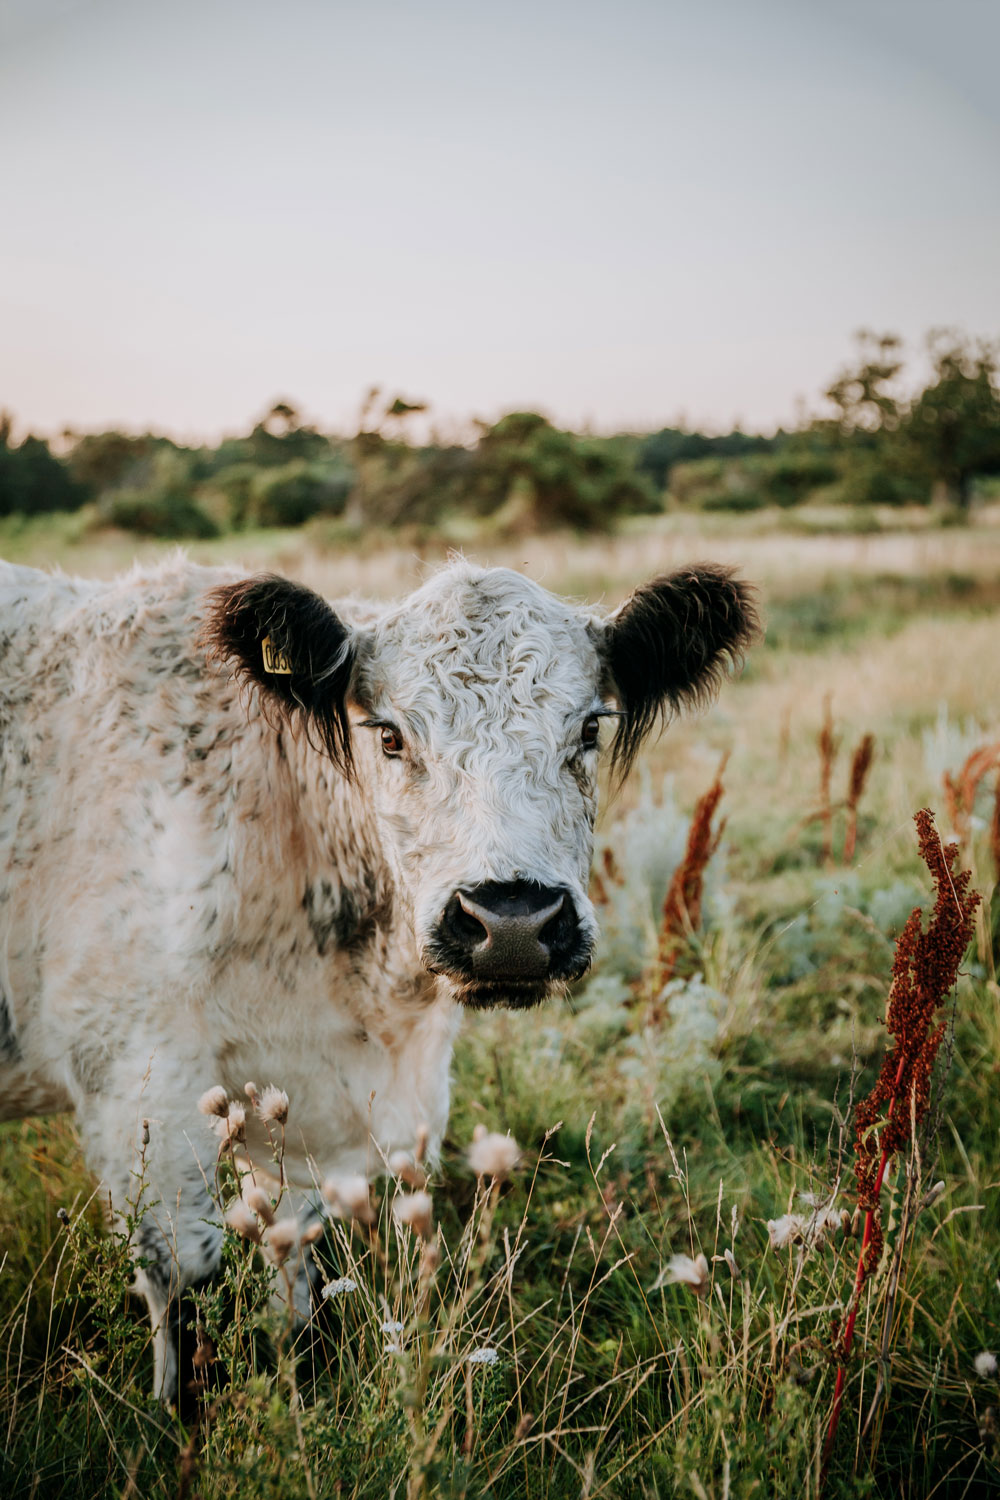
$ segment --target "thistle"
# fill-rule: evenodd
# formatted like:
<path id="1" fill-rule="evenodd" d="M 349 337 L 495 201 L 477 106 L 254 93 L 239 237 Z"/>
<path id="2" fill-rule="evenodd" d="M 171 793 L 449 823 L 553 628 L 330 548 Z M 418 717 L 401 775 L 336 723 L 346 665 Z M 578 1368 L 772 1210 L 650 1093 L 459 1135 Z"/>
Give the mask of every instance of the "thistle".
<path id="1" fill-rule="evenodd" d="M 220 1084 L 205 1091 L 198 1100 L 198 1109 L 207 1116 L 224 1118 L 229 1112 L 229 1102 L 227 1091 Z"/>

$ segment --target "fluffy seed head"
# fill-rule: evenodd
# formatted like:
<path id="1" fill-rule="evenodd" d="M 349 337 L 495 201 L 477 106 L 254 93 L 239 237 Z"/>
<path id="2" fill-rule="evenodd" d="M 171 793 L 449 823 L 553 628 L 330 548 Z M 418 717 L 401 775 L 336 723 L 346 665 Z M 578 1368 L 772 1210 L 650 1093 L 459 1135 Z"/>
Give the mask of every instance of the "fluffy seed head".
<path id="1" fill-rule="evenodd" d="M 337 1215 L 367 1225 L 374 1222 L 375 1216 L 371 1203 L 369 1184 L 366 1178 L 360 1175 L 334 1175 L 327 1178 L 323 1185 L 323 1194 Z"/>
<path id="2" fill-rule="evenodd" d="M 266 1123 L 272 1122 L 283 1126 L 287 1121 L 289 1109 L 289 1100 L 286 1092 L 270 1084 L 254 1103 L 257 1112 L 261 1120 Z"/>
<path id="3" fill-rule="evenodd" d="M 298 1224 L 295 1220 L 289 1219 L 280 1221 L 268 1227 L 264 1232 L 262 1242 L 269 1256 L 276 1265 L 280 1266 L 297 1247 L 300 1239 Z"/>
<path id="4" fill-rule="evenodd" d="M 260 1230 L 256 1216 L 245 1202 L 241 1199 L 236 1199 L 230 1206 L 225 1214 L 226 1223 L 239 1235 L 255 1243 L 260 1242 Z"/>
<path id="5" fill-rule="evenodd" d="M 512 1137 L 493 1132 L 488 1132 L 481 1126 L 477 1126 L 468 1153 L 469 1165 L 478 1177 L 506 1178 L 514 1171 L 520 1160 L 520 1149 Z"/>
<path id="6" fill-rule="evenodd" d="M 242 1192 L 243 1200 L 265 1225 L 271 1225 L 274 1221 L 274 1214 L 270 1196 L 263 1188 L 251 1182 L 245 1182 Z"/>
<path id="7" fill-rule="evenodd" d="M 996 1355 L 988 1351 L 982 1351 L 975 1356 L 974 1367 L 977 1375 L 985 1378 L 997 1374 L 998 1364 Z"/>
<path id="8" fill-rule="evenodd" d="M 423 1189 L 427 1181 L 427 1175 L 420 1164 L 414 1160 L 407 1151 L 397 1151 L 389 1157 L 389 1166 L 393 1176 L 415 1189 Z"/>
<path id="9" fill-rule="evenodd" d="M 681 1284 L 689 1286 L 700 1297 L 707 1292 L 710 1281 L 710 1267 L 704 1254 L 700 1253 L 694 1259 L 682 1254 L 672 1256 L 665 1270 L 657 1279 L 657 1284 Z"/>
<path id="10" fill-rule="evenodd" d="M 229 1109 L 229 1103 L 227 1091 L 219 1084 L 209 1089 L 202 1094 L 198 1101 L 198 1109 L 207 1116 L 225 1117 Z"/>
<path id="11" fill-rule="evenodd" d="M 433 1204 L 429 1193 L 418 1191 L 413 1193 L 398 1196 L 393 1205 L 393 1213 L 399 1223 L 410 1227 L 419 1238 L 425 1240 L 429 1239 L 433 1233 Z"/>
<path id="12" fill-rule="evenodd" d="M 219 1133 L 223 1141 L 241 1142 L 245 1140 L 246 1111 L 243 1105 L 237 1102 L 231 1102 L 224 1118 L 219 1121 Z"/>

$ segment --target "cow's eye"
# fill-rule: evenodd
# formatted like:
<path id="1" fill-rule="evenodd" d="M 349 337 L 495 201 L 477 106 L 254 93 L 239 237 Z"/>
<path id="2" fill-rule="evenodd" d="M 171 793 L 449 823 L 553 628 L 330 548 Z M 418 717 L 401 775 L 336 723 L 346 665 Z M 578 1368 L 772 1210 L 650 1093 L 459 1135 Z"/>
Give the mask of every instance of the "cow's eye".
<path id="1" fill-rule="evenodd" d="M 381 728 L 380 737 L 383 753 L 388 757 L 398 756 L 404 748 L 402 738 L 398 731 L 391 726 L 386 725 Z"/>
<path id="2" fill-rule="evenodd" d="M 591 715 L 584 723 L 581 734 L 582 745 L 586 748 L 592 748 L 597 745 L 599 736 L 600 722 L 598 715 Z"/>

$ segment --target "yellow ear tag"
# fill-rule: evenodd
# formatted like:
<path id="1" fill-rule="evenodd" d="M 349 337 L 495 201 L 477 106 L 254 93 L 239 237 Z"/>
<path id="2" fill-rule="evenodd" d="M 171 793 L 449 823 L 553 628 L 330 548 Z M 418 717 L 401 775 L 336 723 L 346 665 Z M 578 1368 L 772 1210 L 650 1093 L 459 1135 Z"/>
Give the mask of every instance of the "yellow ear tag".
<path id="1" fill-rule="evenodd" d="M 284 652 L 273 646 L 269 636 L 265 636 L 262 640 L 263 665 L 266 672 L 272 675 L 292 675 L 292 666 L 288 655 Z"/>

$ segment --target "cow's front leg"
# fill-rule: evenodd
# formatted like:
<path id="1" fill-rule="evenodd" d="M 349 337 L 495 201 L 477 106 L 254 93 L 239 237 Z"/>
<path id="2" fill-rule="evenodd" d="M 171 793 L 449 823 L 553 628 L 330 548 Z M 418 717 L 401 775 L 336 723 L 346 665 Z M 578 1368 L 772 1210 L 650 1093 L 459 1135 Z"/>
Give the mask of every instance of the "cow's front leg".
<path id="1" fill-rule="evenodd" d="M 196 1103 L 205 1086 L 205 1063 L 189 1064 L 155 1055 L 137 1067 L 116 1066 L 114 1082 L 77 1105 L 87 1163 L 102 1177 L 119 1225 L 128 1217 L 135 1221 L 131 1244 L 137 1264 L 135 1286 L 147 1303 L 153 1330 L 154 1390 L 160 1399 L 170 1403 L 185 1395 L 191 1376 L 190 1362 L 196 1345 L 192 1306 L 183 1293 L 208 1281 L 218 1271 L 222 1238 L 219 1208 L 213 1200 L 218 1144 Z"/>

